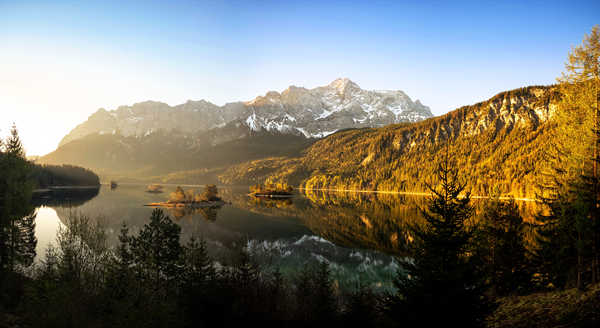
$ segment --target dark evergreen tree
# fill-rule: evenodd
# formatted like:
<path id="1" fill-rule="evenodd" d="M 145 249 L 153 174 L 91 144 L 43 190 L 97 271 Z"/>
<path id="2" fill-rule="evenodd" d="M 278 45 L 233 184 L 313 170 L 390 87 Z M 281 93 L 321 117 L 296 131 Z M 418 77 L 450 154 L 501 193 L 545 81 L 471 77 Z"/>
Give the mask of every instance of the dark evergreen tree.
<path id="1" fill-rule="evenodd" d="M 256 314 L 257 307 L 260 307 L 263 300 L 259 298 L 260 279 L 259 275 L 260 269 L 258 265 L 251 257 L 248 251 L 244 248 L 240 249 L 231 274 L 233 291 L 236 296 L 236 301 L 234 305 L 234 312 L 239 320 L 246 319 Z"/>
<path id="2" fill-rule="evenodd" d="M 107 282 L 110 293 L 117 299 L 125 298 L 128 293 L 131 293 L 132 283 L 132 275 L 133 255 L 130 248 L 131 235 L 129 237 L 129 230 L 126 224 L 123 222 L 119 237 L 119 243 L 116 249 L 115 255 L 111 264 L 111 268 L 109 278 Z"/>
<path id="3" fill-rule="evenodd" d="M 312 315 L 312 294 L 313 290 L 312 283 L 312 277 L 313 277 L 311 269 L 309 266 L 305 266 L 298 272 L 295 278 L 294 283 L 295 284 L 294 297 L 296 301 L 295 317 L 294 320 L 301 322 L 306 322 L 310 320 Z"/>
<path id="4" fill-rule="evenodd" d="M 288 283 L 278 267 L 272 273 L 266 287 L 267 289 L 266 295 L 267 307 L 267 311 L 271 314 L 271 318 L 276 321 L 282 321 L 288 313 L 289 309 L 289 303 L 288 292 L 286 289 Z"/>
<path id="5" fill-rule="evenodd" d="M 314 314 L 316 322 L 321 322 L 326 323 L 331 322 L 335 319 L 337 307 L 332 278 L 329 266 L 326 262 L 321 262 L 318 266 L 314 280 L 314 291 L 315 295 L 314 306 L 315 310 Z"/>
<path id="6" fill-rule="evenodd" d="M 534 260 L 539 272 L 542 286 L 546 286 L 563 288 L 572 286 L 581 289 L 585 286 L 583 276 L 585 269 L 585 259 L 591 257 L 592 228 L 588 215 L 592 210 L 593 201 L 589 201 L 590 191 L 570 185 L 568 191 L 558 193 L 553 197 L 544 199 L 548 209 L 548 213 L 539 213 L 536 219 L 539 223 L 536 227 L 536 242 L 537 246 L 534 252 Z"/>
<path id="7" fill-rule="evenodd" d="M 180 243 L 180 238 L 181 228 L 176 224 L 160 209 L 155 209 L 150 218 L 150 222 L 143 227 L 137 236 L 131 237 L 130 244 L 132 258 L 136 265 L 138 277 L 150 281 L 153 286 L 154 291 L 153 295 L 158 298 L 172 290 L 173 282 L 180 277 L 180 272 L 183 249 Z"/>
<path id="8" fill-rule="evenodd" d="M 296 320 L 307 323 L 314 322 L 324 325 L 331 325 L 337 317 L 337 305 L 330 271 L 327 263 L 322 262 L 317 266 L 307 266 L 299 272 L 295 282 L 296 287 L 295 294 L 297 303 Z"/>
<path id="9" fill-rule="evenodd" d="M 186 286 L 194 288 L 205 286 L 210 281 L 215 279 L 216 272 L 212 260 L 208 254 L 206 246 L 206 242 L 202 239 L 199 240 L 192 236 L 184 249 L 185 255 L 185 268 L 183 274 L 183 281 L 189 284 Z"/>
<path id="10" fill-rule="evenodd" d="M 217 276 L 212 260 L 208 254 L 205 241 L 201 239 L 199 240 L 192 236 L 184 249 L 184 253 L 183 270 L 181 280 L 181 294 L 180 301 L 188 316 L 188 320 L 195 323 L 206 322 L 214 314 L 211 310 L 216 308 L 215 303 Z"/>
<path id="11" fill-rule="evenodd" d="M 25 158 L 25 151 L 23 147 L 22 143 L 18 134 L 18 131 L 14 123 L 11 128 L 10 135 L 5 141 L 5 151 L 7 155 L 23 159 Z"/>
<path id="12" fill-rule="evenodd" d="M 379 308 L 378 295 L 368 287 L 359 285 L 356 291 L 347 296 L 346 310 L 344 312 L 344 322 L 347 326 L 368 327 L 376 326 L 377 320 L 379 316 Z"/>
<path id="13" fill-rule="evenodd" d="M 397 294 L 389 296 L 388 313 L 399 325 L 433 327 L 438 326 L 461 327 L 481 327 L 493 307 L 484 295 L 485 287 L 482 275 L 478 271 L 469 253 L 472 249 L 472 229 L 468 228 L 467 221 L 472 217 L 473 209 L 470 204 L 470 193 L 463 194 L 465 184 L 459 183 L 457 170 L 451 167 L 446 153 L 446 159 L 438 166 L 437 175 L 440 185 L 439 189 L 429 187 L 433 194 L 427 210 L 421 210 L 426 223 L 420 227 L 412 226 L 411 233 L 414 239 L 412 247 L 412 259 L 402 261 L 404 270 L 401 271 L 395 284 L 398 290 Z"/>
<path id="14" fill-rule="evenodd" d="M 19 236 L 19 240 L 17 244 L 16 258 L 16 262 L 26 267 L 30 266 L 34 261 L 36 254 L 37 239 L 35 235 L 35 229 L 36 225 L 35 220 L 37 215 L 34 211 L 30 214 L 25 216 L 16 223 L 17 232 Z"/>
<path id="15" fill-rule="evenodd" d="M 33 187 L 28 178 L 31 170 L 31 165 L 25 158 L 25 153 L 16 128 L 13 124 L 10 136 L 5 140 L 3 148 L 0 152 L 0 265 L 0 271 L 13 271 L 16 265 L 30 265 L 35 257 L 35 249 L 37 242 L 35 235 L 35 215 L 34 208 L 31 204 L 31 198 Z"/>
<path id="16" fill-rule="evenodd" d="M 484 208 L 482 220 L 476 233 L 476 258 L 481 261 L 483 271 L 486 275 L 493 295 L 506 295 L 513 292 L 523 292 L 530 288 L 531 284 L 530 273 L 527 256 L 528 252 L 525 246 L 523 236 L 524 224 L 517 205 L 513 199 L 506 201 L 501 200 L 496 197 L 487 202 Z"/>

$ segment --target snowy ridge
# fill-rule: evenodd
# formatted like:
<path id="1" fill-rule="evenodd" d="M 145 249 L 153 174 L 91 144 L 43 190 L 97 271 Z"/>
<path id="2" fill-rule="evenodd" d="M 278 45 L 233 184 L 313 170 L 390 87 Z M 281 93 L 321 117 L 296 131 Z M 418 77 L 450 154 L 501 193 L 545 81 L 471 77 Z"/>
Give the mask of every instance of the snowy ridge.
<path id="1" fill-rule="evenodd" d="M 271 91 L 248 102 L 229 103 L 223 106 L 217 106 L 205 100 L 187 102 L 173 107 L 161 102 L 148 101 L 128 106 L 121 106 L 115 110 L 100 109 L 62 139 L 61 145 L 94 133 L 109 133 L 116 131 L 125 136 L 136 136 L 143 137 L 160 130 L 168 131 L 175 130 L 188 133 L 195 133 L 224 128 L 231 122 L 244 123 L 251 131 L 275 131 L 317 138 L 322 138 L 341 129 L 352 128 L 376 127 L 403 122 L 414 122 L 433 117 L 430 109 L 417 101 L 412 101 L 404 92 L 383 90 L 371 91 L 361 89 L 357 84 L 346 78 L 339 78 L 325 86 L 309 89 L 301 87 L 291 86 L 282 92 Z"/>
<path id="2" fill-rule="evenodd" d="M 357 84 L 346 78 L 339 78 L 326 86 L 309 89 L 292 86 L 282 92 L 271 91 L 244 104 L 253 110 L 252 124 L 251 129 L 256 130 L 262 129 L 270 131 L 276 130 L 282 132 L 296 131 L 307 137 L 321 138 L 344 128 L 376 127 L 403 122 L 415 122 L 432 117 L 430 109 L 417 101 L 413 102 L 404 92 L 384 90 L 370 91 L 361 89 Z"/>

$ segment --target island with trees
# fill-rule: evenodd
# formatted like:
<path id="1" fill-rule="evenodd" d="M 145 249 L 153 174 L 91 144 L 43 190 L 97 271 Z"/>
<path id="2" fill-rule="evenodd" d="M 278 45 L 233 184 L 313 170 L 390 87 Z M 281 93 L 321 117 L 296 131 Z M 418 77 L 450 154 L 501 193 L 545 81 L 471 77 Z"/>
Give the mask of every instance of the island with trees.
<path id="1" fill-rule="evenodd" d="M 222 206 L 226 204 L 218 195 L 218 188 L 213 184 L 206 185 L 202 193 L 198 193 L 194 190 L 185 190 L 179 186 L 177 187 L 175 191 L 170 194 L 169 199 L 165 202 L 156 202 L 147 204 L 144 206 L 161 207 L 192 207 L 196 208 L 205 207 L 215 207 Z"/>
<path id="2" fill-rule="evenodd" d="M 162 193 L 163 191 L 163 186 L 161 185 L 156 184 L 152 184 L 147 186 L 146 192 L 151 193 Z"/>
<path id="3" fill-rule="evenodd" d="M 259 184 L 251 186 L 249 196 L 259 197 L 274 198 L 289 198 L 293 197 L 292 190 L 293 192 L 293 188 L 286 183 L 271 183 L 267 182 L 264 184 Z"/>

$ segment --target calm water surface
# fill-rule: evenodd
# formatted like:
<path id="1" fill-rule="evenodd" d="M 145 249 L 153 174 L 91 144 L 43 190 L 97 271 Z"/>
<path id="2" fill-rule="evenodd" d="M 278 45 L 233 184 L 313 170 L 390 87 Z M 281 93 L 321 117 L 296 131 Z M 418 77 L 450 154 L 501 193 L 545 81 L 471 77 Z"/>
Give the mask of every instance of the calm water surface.
<path id="1" fill-rule="evenodd" d="M 192 210 L 164 209 L 182 227 L 182 240 L 193 236 L 200 236 L 207 241 L 209 252 L 218 262 L 226 264 L 228 258 L 242 247 L 248 248 L 258 261 L 266 266 L 279 267 L 282 272 L 290 274 L 311 263 L 328 262 L 336 282 L 342 287 L 354 287 L 359 283 L 385 289 L 389 288 L 398 268 L 396 257 L 405 254 L 407 236 L 406 225 L 420 221 L 419 209 L 426 205 L 424 197 L 387 194 L 363 193 L 331 193 L 304 191 L 298 192 L 293 199 L 283 200 L 258 199 L 247 196 L 248 187 L 219 187 L 220 195 L 226 201 L 232 203 L 219 208 L 208 208 Z M 36 228 L 38 260 L 43 259 L 47 247 L 53 241 L 60 226 L 66 223 L 70 215 L 79 214 L 101 220 L 107 229 L 110 243 L 115 244 L 123 222 L 135 233 L 146 223 L 153 209 L 142 205 L 150 202 L 165 201 L 176 186 L 165 186 L 165 193 L 153 194 L 145 192 L 146 185 L 121 185 L 113 190 L 104 185 L 97 191 L 77 191 L 57 199 L 42 200 L 37 210 Z M 531 204 L 522 204 L 522 211 L 529 212 Z M 201 189 L 203 186 L 190 186 L 183 189 Z"/>

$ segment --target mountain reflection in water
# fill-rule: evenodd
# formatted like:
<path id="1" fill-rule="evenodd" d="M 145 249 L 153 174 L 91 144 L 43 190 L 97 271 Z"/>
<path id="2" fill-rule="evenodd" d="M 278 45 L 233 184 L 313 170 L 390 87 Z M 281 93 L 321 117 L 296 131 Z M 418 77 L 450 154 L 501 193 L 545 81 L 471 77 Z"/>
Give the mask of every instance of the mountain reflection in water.
<path id="1" fill-rule="evenodd" d="M 209 247 L 209 254 L 224 264 L 243 247 L 248 248 L 258 262 L 266 266 L 279 267 L 282 272 L 292 274 L 311 262 L 329 262 L 336 283 L 342 287 L 354 287 L 359 283 L 389 289 L 398 266 L 394 256 L 402 256 L 406 254 L 408 236 L 407 227 L 412 224 L 419 224 L 422 220 L 419 208 L 426 207 L 426 197 L 392 194 L 339 192 L 301 191 L 292 199 L 271 199 L 248 197 L 246 187 L 219 187 L 220 196 L 226 201 L 232 203 L 219 207 L 197 208 L 165 208 L 166 212 L 181 226 L 183 243 L 192 235 L 204 237 Z M 148 220 L 153 208 L 142 206 L 147 203 L 161 201 L 177 186 L 165 186 L 165 194 L 146 193 L 143 185 L 122 185 L 112 191 L 106 186 L 94 191 L 67 192 L 61 197 L 44 199 L 35 205 L 54 210 L 38 211 L 38 226 L 38 230 L 48 227 L 59 227 L 42 220 L 55 220 L 64 225 L 70 214 L 77 213 L 101 220 L 106 227 L 110 242 L 116 246 L 121 225 L 126 222 L 132 233 L 136 233 Z M 530 218 L 537 210 L 532 202 L 521 206 L 524 216 Z M 484 200 L 474 200 L 473 204 L 479 212 Z M 38 245 L 38 258 L 43 255 L 43 249 L 48 245 Z M 48 236 L 56 231 L 36 231 L 40 235 Z M 202 189 L 198 186 L 183 189 Z"/>

